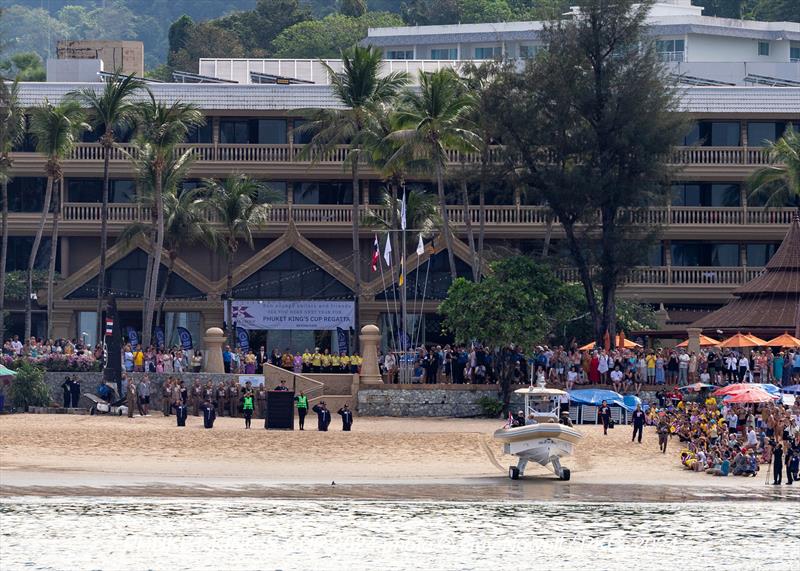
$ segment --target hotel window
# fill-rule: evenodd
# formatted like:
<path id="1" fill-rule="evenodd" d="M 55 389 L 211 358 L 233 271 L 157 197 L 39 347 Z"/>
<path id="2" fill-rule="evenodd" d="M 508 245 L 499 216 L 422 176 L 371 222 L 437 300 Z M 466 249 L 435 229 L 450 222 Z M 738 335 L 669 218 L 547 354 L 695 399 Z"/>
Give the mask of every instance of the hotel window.
<path id="1" fill-rule="evenodd" d="M 287 144 L 286 122 L 284 119 L 227 118 L 220 120 L 220 143 L 225 144 Z"/>
<path id="2" fill-rule="evenodd" d="M 793 124 L 786 122 L 748 122 L 747 128 L 748 134 L 748 145 L 752 147 L 757 147 L 766 146 L 767 143 L 773 142 L 782 137 L 786 129 Z"/>
<path id="3" fill-rule="evenodd" d="M 790 42 L 790 62 L 800 62 L 800 42 Z"/>
<path id="4" fill-rule="evenodd" d="M 685 41 L 682 39 L 672 39 L 668 40 L 656 40 L 656 49 L 659 59 L 666 62 L 680 62 L 684 61 L 685 45 Z"/>
<path id="5" fill-rule="evenodd" d="M 751 243 L 746 245 L 747 265 L 751 267 L 764 267 L 770 259 L 775 253 L 780 244 L 776 243 Z"/>
<path id="6" fill-rule="evenodd" d="M 717 244 L 697 242 L 677 242 L 671 244 L 672 266 L 689 267 L 703 266 L 712 267 L 734 267 L 739 266 L 739 245 L 734 243 L 727 243 Z"/>
<path id="7" fill-rule="evenodd" d="M 758 55 L 761 56 L 769 56 L 770 54 L 770 43 L 768 42 L 758 42 Z"/>
<path id="8" fill-rule="evenodd" d="M 388 50 L 385 57 L 389 60 L 414 60 L 414 50 Z"/>
<path id="9" fill-rule="evenodd" d="M 699 145 L 704 146 L 740 146 L 740 122 L 724 122 L 700 121 L 694 125 L 692 129 L 684 138 L 684 145 L 687 146 Z"/>
<path id="10" fill-rule="evenodd" d="M 685 183 L 677 183 L 672 185 L 672 205 L 690 207 L 740 207 L 740 185 L 729 183 L 711 183 L 687 182 Z"/>
<path id="11" fill-rule="evenodd" d="M 98 203 L 102 202 L 103 189 L 103 180 L 98 178 L 94 179 L 81 179 L 71 178 L 65 180 L 66 193 L 68 202 L 87 203 Z M 131 203 L 135 201 L 136 193 L 136 185 L 134 180 L 126 179 L 121 180 L 109 180 L 109 203 Z"/>
<path id="12" fill-rule="evenodd" d="M 41 212 L 46 188 L 46 183 L 47 179 L 44 177 L 16 177 L 9 180 L 8 185 L 8 192 L 9 210 L 12 212 Z"/>
<path id="13" fill-rule="evenodd" d="M 207 116 L 205 125 L 190 128 L 186 138 L 186 142 L 189 143 L 208 144 L 213 142 L 212 135 L 212 118 Z"/>
<path id="14" fill-rule="evenodd" d="M 543 46 L 535 45 L 519 45 L 519 57 L 522 59 L 531 59 L 536 57 L 541 50 Z"/>
<path id="15" fill-rule="evenodd" d="M 293 203 L 299 205 L 304 204 L 311 205 L 318 204 L 341 205 L 352 204 L 352 183 L 348 182 L 310 182 L 306 183 L 294 183 L 293 188 Z M 327 220 L 321 219 L 320 222 L 324 222 Z"/>
<path id="16" fill-rule="evenodd" d="M 457 48 L 435 48 L 430 50 L 431 56 L 430 56 L 432 60 L 458 60 L 458 52 Z"/>
<path id="17" fill-rule="evenodd" d="M 499 58 L 502 56 L 502 48 L 498 46 L 492 47 L 476 47 L 474 51 L 474 55 L 475 59 L 484 60 Z"/>

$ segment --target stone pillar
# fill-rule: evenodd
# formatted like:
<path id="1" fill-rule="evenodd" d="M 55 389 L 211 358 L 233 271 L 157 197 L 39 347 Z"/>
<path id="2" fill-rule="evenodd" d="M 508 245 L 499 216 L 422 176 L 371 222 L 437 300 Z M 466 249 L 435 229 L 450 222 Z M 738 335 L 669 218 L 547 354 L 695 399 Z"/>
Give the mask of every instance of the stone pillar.
<path id="1" fill-rule="evenodd" d="M 378 364 L 378 356 L 377 349 L 380 342 L 380 332 L 379 327 L 369 324 L 362 327 L 360 336 L 361 352 L 363 358 L 363 362 L 361 368 L 360 380 L 361 384 L 383 384 Z"/>
<path id="2" fill-rule="evenodd" d="M 226 336 L 222 329 L 215 327 L 211 327 L 207 329 L 203 339 L 205 347 L 205 367 L 204 372 L 213 373 L 224 373 L 224 367 L 222 357 L 222 349 L 226 341 Z"/>
<path id="3" fill-rule="evenodd" d="M 688 338 L 688 352 L 691 353 L 699 354 L 700 350 L 700 336 L 702 329 L 698 328 L 693 328 L 689 327 L 691 328 L 687 328 Z"/>

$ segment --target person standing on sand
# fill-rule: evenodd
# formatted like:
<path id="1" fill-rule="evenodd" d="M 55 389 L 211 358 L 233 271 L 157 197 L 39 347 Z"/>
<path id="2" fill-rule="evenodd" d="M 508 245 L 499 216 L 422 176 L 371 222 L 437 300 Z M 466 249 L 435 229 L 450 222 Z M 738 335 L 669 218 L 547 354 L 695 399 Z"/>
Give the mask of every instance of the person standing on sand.
<path id="1" fill-rule="evenodd" d="M 782 483 L 783 461 L 783 447 L 781 442 L 777 442 L 772 452 L 773 454 L 773 461 L 774 463 L 773 468 L 774 478 L 773 485 L 779 485 Z"/>
<path id="2" fill-rule="evenodd" d="M 296 405 L 298 413 L 299 421 L 299 430 L 304 430 L 304 422 L 306 415 L 308 411 L 308 399 L 303 390 L 299 395 L 294 398 Z"/>
<path id="3" fill-rule="evenodd" d="M 229 411 L 229 416 L 234 418 L 238 417 L 238 413 L 240 398 L 240 388 L 238 382 L 232 379 L 229 384 L 227 396 Z"/>
<path id="4" fill-rule="evenodd" d="M 71 392 L 71 407 L 76 408 L 78 407 L 81 394 L 81 384 L 79 380 L 76 375 L 73 375 L 72 378 L 70 390 Z"/>
<path id="5" fill-rule="evenodd" d="M 185 402 L 178 400 L 174 405 L 177 423 L 177 427 L 186 427 L 186 420 L 188 416 L 188 408 Z"/>
<path id="6" fill-rule="evenodd" d="M 204 420 L 204 429 L 212 429 L 216 416 L 215 408 L 211 401 L 207 399 L 203 405 L 202 408 Z"/>
<path id="7" fill-rule="evenodd" d="M 603 400 L 600 407 L 598 411 L 598 415 L 602 423 L 604 432 L 602 433 L 607 436 L 607 431 L 609 427 L 611 418 L 611 412 L 610 408 L 607 404 L 607 401 Z"/>
<path id="8" fill-rule="evenodd" d="M 659 447 L 663 455 L 666 453 L 669 435 L 669 425 L 665 417 L 662 416 L 659 421 L 657 426 L 657 430 L 659 442 Z"/>
<path id="9" fill-rule="evenodd" d="M 136 406 L 138 401 L 137 396 L 136 385 L 133 379 L 128 379 L 126 375 L 123 375 L 123 381 L 127 384 L 126 397 L 126 405 L 128 409 L 128 418 L 133 418 L 134 410 Z"/>
<path id="10" fill-rule="evenodd" d="M 224 382 L 220 381 L 216 388 L 216 407 L 218 408 L 220 417 L 224 416 L 224 412 L 227 406 L 227 389 L 225 386 Z"/>
<path id="11" fill-rule="evenodd" d="M 327 408 L 326 404 L 323 400 L 320 404 L 314 406 L 312 409 L 318 416 L 318 431 L 327 431 L 329 425 L 331 421 L 331 416 L 330 412 Z"/>
<path id="12" fill-rule="evenodd" d="M 645 413 L 641 410 L 641 405 L 638 405 L 632 415 L 633 423 L 633 433 L 631 443 L 636 439 L 638 432 L 638 443 L 642 442 L 643 429 L 645 422 Z"/>
<path id="13" fill-rule="evenodd" d="M 349 408 L 349 404 L 345 404 L 341 409 L 339 409 L 338 413 L 342 418 L 343 427 L 342 430 L 345 431 L 350 431 L 353 423 L 353 416 L 352 412 Z"/>
<path id="14" fill-rule="evenodd" d="M 170 375 L 164 383 L 162 387 L 162 412 L 165 417 L 169 417 L 171 413 L 172 393 L 172 378 Z"/>
<path id="15" fill-rule="evenodd" d="M 61 386 L 63 393 L 63 408 L 70 408 L 71 402 L 71 393 L 72 381 L 67 374 L 64 381 Z"/>
<path id="16" fill-rule="evenodd" d="M 146 373 L 137 387 L 137 390 L 140 416 L 149 416 L 150 392 L 150 382 L 149 377 Z"/>
<path id="17" fill-rule="evenodd" d="M 251 420 L 253 415 L 254 409 L 254 396 L 252 391 L 248 390 L 245 393 L 242 400 L 242 409 L 245 421 L 245 429 L 251 429 Z"/>

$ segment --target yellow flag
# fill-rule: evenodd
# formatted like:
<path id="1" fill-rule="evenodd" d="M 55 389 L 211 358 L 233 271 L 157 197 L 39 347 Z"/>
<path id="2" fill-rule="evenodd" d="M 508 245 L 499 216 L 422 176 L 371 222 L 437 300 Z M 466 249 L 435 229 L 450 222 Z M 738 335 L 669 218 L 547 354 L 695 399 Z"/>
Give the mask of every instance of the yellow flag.
<path id="1" fill-rule="evenodd" d="M 401 259 L 400 264 L 400 271 L 398 283 L 401 287 L 404 283 L 404 260 Z"/>

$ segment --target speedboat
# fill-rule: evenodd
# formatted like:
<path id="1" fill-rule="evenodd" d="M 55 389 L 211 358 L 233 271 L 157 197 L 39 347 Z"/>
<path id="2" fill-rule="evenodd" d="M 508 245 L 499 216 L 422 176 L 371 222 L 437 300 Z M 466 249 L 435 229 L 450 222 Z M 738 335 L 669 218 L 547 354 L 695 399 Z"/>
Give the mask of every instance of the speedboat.
<path id="1" fill-rule="evenodd" d="M 577 429 L 559 422 L 560 398 L 565 392 L 557 389 L 547 388 L 542 379 L 537 385 L 515 390 L 516 394 L 525 395 L 524 425 L 516 426 L 509 425 L 494 432 L 494 438 L 503 443 L 504 452 L 519 457 L 517 465 L 509 467 L 509 477 L 514 480 L 519 479 L 523 475 L 528 462 L 532 461 L 543 466 L 551 465 L 556 476 L 565 481 L 570 479 L 570 469 L 561 466 L 560 458 L 572 454 L 574 445 L 584 436 Z"/>

